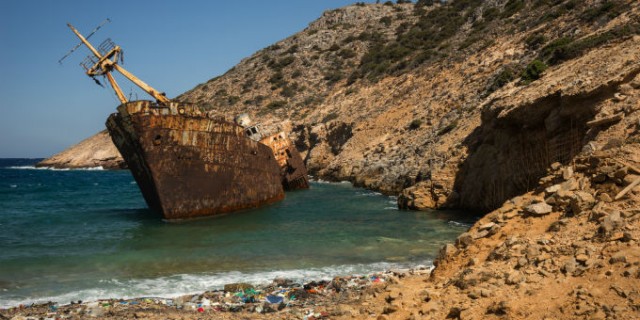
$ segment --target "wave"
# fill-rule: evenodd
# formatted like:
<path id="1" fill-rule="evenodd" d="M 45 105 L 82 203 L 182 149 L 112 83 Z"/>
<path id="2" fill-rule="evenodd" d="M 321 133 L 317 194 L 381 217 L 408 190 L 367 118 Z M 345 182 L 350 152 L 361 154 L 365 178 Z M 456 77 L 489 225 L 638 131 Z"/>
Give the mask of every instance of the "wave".
<path id="1" fill-rule="evenodd" d="M 396 269 L 421 268 L 432 268 L 432 261 L 423 261 L 419 263 L 395 263 L 383 262 L 368 264 L 341 265 L 318 268 L 270 271 L 251 273 L 237 272 L 239 271 L 210 274 L 182 274 L 152 279 L 135 279 L 129 280 L 107 279 L 99 281 L 100 287 L 77 290 L 70 288 L 68 292 L 53 296 L 9 298 L 1 297 L 0 308 L 7 308 L 35 303 L 56 302 L 60 304 L 67 304 L 73 301 L 81 300 L 86 302 L 112 298 L 127 299 L 146 297 L 153 297 L 172 298 L 214 290 L 221 290 L 225 284 L 242 282 L 258 286 L 270 284 L 276 278 L 285 278 L 301 284 L 321 280 L 330 280 L 337 276 L 354 275 L 369 275 Z"/>
<path id="2" fill-rule="evenodd" d="M 448 224 L 453 226 L 458 227 L 471 228 L 473 225 L 473 223 L 466 223 L 450 220 L 452 221 L 448 221 Z"/>
<path id="3" fill-rule="evenodd" d="M 41 170 L 62 171 L 101 171 L 106 170 L 101 166 L 94 167 L 80 168 L 65 168 L 43 167 L 38 167 L 31 165 L 29 166 L 12 166 L 6 167 L 7 169 L 26 170 Z"/>

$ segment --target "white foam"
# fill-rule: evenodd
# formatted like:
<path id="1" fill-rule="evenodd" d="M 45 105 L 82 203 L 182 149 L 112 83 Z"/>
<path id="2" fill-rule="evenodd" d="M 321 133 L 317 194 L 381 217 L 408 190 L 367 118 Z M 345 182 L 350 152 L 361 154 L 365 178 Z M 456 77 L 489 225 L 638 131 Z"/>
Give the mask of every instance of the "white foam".
<path id="1" fill-rule="evenodd" d="M 469 228 L 473 226 L 473 224 L 464 223 L 455 221 L 449 221 L 448 224 L 451 225 L 458 227 L 462 227 Z"/>
<path id="2" fill-rule="evenodd" d="M 13 166 L 7 167 L 8 169 L 27 170 L 41 170 L 62 171 L 69 171 L 73 170 L 84 171 L 101 171 L 105 169 L 101 166 L 94 167 L 80 168 L 65 168 L 43 167 L 36 167 L 32 165 L 30 166 Z"/>
<path id="3" fill-rule="evenodd" d="M 107 279 L 99 281 L 100 287 L 81 290 L 73 290 L 69 292 L 53 296 L 12 299 L 3 299 L 0 303 L 0 308 L 7 308 L 20 305 L 27 305 L 33 303 L 43 303 L 51 301 L 61 304 L 67 304 L 73 301 L 81 300 L 86 302 L 112 298 L 127 299 L 142 297 L 154 297 L 173 298 L 184 295 L 222 289 L 225 284 L 242 282 L 257 285 L 266 285 L 270 283 L 276 278 L 285 278 L 301 284 L 316 280 L 330 280 L 337 276 L 354 275 L 364 275 L 396 269 L 403 269 L 413 267 L 433 266 L 431 261 L 421 261 L 412 264 L 390 263 L 384 262 L 369 264 L 342 265 L 319 268 L 269 271 L 253 273 L 231 272 L 208 274 L 182 274 L 152 279 L 137 279 L 129 280 Z"/>

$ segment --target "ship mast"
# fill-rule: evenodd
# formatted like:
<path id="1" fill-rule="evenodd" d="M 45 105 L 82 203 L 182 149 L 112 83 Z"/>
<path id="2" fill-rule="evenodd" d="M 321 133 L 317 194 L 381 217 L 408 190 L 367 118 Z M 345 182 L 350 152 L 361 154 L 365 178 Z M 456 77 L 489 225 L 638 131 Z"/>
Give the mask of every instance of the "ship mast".
<path id="1" fill-rule="evenodd" d="M 153 97 L 160 103 L 167 103 L 171 101 L 162 93 L 156 90 L 138 78 L 118 64 L 118 60 L 122 58 L 122 51 L 121 47 L 116 45 L 109 39 L 105 40 L 97 49 L 81 34 L 74 28 L 71 24 L 67 23 L 68 26 L 87 48 L 92 52 L 95 57 L 89 56 L 82 65 L 85 69 L 88 76 L 92 78 L 102 75 L 105 75 L 122 104 L 128 102 L 120 87 L 111 73 L 114 69 L 124 76 Z"/>

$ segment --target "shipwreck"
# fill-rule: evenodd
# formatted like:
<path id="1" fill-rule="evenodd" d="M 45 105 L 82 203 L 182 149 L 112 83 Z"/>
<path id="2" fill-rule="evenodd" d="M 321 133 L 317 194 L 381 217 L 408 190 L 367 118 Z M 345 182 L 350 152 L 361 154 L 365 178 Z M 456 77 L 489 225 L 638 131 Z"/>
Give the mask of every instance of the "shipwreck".
<path id="1" fill-rule="evenodd" d="M 121 103 L 117 108 L 117 112 L 110 115 L 105 123 L 115 145 L 122 155 L 139 187 L 148 207 L 168 220 L 173 220 L 218 215 L 269 204 L 283 199 L 285 190 L 304 189 L 308 188 L 307 170 L 301 157 L 284 131 L 277 127 L 266 128 L 259 125 L 253 125 L 246 113 L 231 120 L 218 116 L 210 116 L 198 105 L 173 101 L 121 67 L 122 49 L 107 38 L 97 49 L 69 23 L 71 30 L 92 53 L 82 64 L 88 76 L 97 81 L 96 77 L 103 76 L 110 84 Z M 112 74 L 117 71 L 153 97 L 155 101 L 144 100 L 128 101 Z"/>

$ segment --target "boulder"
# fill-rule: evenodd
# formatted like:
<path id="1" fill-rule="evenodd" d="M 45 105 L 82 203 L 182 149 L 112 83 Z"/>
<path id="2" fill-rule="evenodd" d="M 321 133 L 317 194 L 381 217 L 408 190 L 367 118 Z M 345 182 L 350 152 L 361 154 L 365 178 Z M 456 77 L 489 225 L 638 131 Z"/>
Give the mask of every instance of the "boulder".
<path id="1" fill-rule="evenodd" d="M 432 196 L 431 187 L 431 182 L 425 181 L 417 184 L 411 187 L 404 189 L 398 197 L 397 202 L 399 209 L 420 210 L 433 209 L 438 207 L 437 200 Z"/>
<path id="2" fill-rule="evenodd" d="M 526 207 L 525 206 L 525 211 L 530 214 L 536 216 L 542 216 L 551 213 L 553 208 L 551 206 L 544 202 L 540 202 L 538 203 L 532 204 Z"/>

